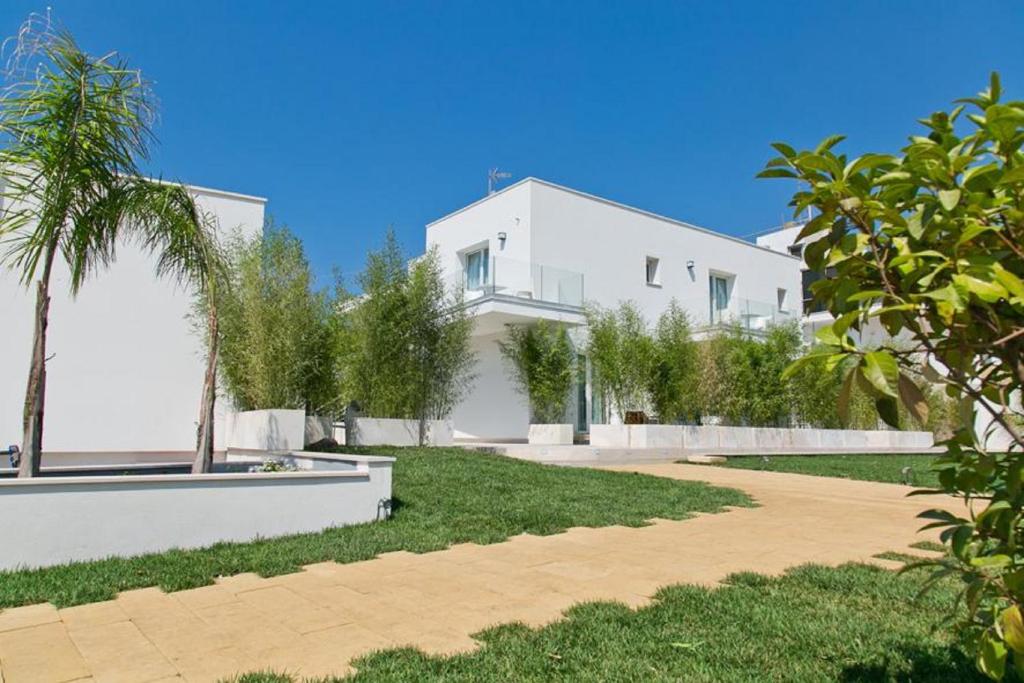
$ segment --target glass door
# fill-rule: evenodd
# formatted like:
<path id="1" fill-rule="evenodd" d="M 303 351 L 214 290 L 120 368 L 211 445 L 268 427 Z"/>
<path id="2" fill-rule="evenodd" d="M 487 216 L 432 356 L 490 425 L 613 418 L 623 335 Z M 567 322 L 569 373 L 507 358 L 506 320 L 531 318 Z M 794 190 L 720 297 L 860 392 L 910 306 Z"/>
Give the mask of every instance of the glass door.
<path id="1" fill-rule="evenodd" d="M 723 322 L 727 312 L 729 303 L 728 282 L 727 278 L 720 276 L 710 275 L 710 320 L 711 324 L 717 324 Z"/>
<path id="2" fill-rule="evenodd" d="M 466 288 L 469 290 L 477 290 L 481 289 L 488 284 L 489 264 L 489 248 L 485 248 L 466 254 Z"/>

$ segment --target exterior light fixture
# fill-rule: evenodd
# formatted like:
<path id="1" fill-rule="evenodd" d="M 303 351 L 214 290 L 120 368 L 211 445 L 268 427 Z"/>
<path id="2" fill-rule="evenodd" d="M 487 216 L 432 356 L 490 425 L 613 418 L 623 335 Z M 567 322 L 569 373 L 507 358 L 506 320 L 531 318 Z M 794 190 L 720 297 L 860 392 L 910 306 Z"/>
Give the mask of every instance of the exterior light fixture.
<path id="1" fill-rule="evenodd" d="M 504 243 L 507 238 L 507 233 L 503 231 L 499 232 L 498 232 L 497 236 L 499 240 L 503 243 Z"/>
<path id="2" fill-rule="evenodd" d="M 688 260 L 686 264 L 687 269 L 689 270 L 693 270 L 695 266 L 695 264 L 694 260 Z"/>

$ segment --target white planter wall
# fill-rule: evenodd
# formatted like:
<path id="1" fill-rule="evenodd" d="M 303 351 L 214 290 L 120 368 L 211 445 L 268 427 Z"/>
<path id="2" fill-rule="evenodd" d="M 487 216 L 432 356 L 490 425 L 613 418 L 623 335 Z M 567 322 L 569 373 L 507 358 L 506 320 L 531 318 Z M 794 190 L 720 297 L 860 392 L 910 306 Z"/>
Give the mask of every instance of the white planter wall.
<path id="1" fill-rule="evenodd" d="M 676 448 L 691 451 L 756 452 L 765 451 L 808 451 L 819 450 L 823 452 L 894 449 L 898 450 L 927 449 L 934 445 L 933 436 L 930 432 L 875 430 L 842 430 L 763 428 L 719 426 L 633 425 L 591 425 L 590 446 L 607 448 Z"/>
<path id="2" fill-rule="evenodd" d="M 419 445 L 419 420 L 360 417 L 349 417 L 346 427 L 346 444 L 363 446 L 376 445 L 415 446 Z M 428 420 L 427 425 L 426 441 L 430 446 L 448 446 L 454 443 L 452 420 Z"/>
<path id="3" fill-rule="evenodd" d="M 528 439 L 528 443 L 534 445 L 572 445 L 574 436 L 574 428 L 572 424 L 531 424 L 529 428 Z"/>
<path id="4" fill-rule="evenodd" d="M 333 422 L 330 418 L 317 416 L 305 416 L 304 445 L 312 444 L 328 438 L 334 438 L 333 433 Z"/>
<path id="5" fill-rule="evenodd" d="M 295 462 L 309 461 L 300 472 L 96 477 L 58 477 L 0 480 L 0 508 L 19 523 L 6 526 L 0 557 L 0 569 L 47 566 L 69 562 L 207 546 L 222 541 L 243 541 L 296 533 L 316 532 L 326 528 L 375 521 L 382 510 L 381 501 L 391 499 L 393 458 L 292 453 L 289 457 Z"/>
<path id="6" fill-rule="evenodd" d="M 305 446 L 306 418 L 304 410 L 273 409 L 248 411 L 229 414 L 227 418 L 227 448 L 233 449 L 272 451 L 300 450 Z"/>

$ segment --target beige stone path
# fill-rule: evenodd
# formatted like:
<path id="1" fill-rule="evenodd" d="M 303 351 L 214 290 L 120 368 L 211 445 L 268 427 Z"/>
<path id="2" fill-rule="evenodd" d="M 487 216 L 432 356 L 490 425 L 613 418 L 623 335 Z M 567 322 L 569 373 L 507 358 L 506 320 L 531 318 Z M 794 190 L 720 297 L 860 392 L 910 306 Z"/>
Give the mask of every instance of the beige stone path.
<path id="1" fill-rule="evenodd" d="M 551 537 L 520 536 L 490 547 L 466 544 L 430 554 L 390 553 L 373 560 L 345 565 L 326 563 L 308 566 L 303 572 L 264 579 L 250 573 L 223 579 L 211 586 L 169 594 L 154 588 L 124 592 L 115 600 L 58 610 L 47 604 L 0 611 L 0 683 L 86 680 L 143 683 L 150 681 L 213 681 L 235 673 L 268 668 L 306 675 L 344 674 L 352 657 L 391 645 L 411 644 L 433 653 L 449 653 L 476 647 L 470 635 L 490 625 L 517 620 L 537 626 L 558 618 L 564 609 L 580 601 L 611 598 L 639 607 L 661 586 L 680 582 L 711 584 L 740 569 L 774 574 L 796 564 L 868 561 L 879 551 L 904 550 L 917 539 L 915 513 L 940 500 L 904 497 L 909 488 L 891 485 L 711 467 L 666 464 L 618 468 L 683 479 L 703 480 L 748 491 L 761 505 L 682 521 L 658 521 L 645 528 L 578 528 Z"/>

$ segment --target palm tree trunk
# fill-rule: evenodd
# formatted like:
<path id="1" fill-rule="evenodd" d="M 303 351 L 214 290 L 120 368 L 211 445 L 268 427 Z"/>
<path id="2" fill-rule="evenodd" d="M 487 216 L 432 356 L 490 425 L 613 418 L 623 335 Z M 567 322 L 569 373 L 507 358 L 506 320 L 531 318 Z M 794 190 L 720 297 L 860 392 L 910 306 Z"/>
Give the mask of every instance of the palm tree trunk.
<path id="1" fill-rule="evenodd" d="M 37 295 L 32 356 L 24 406 L 23 423 L 24 428 L 21 457 L 18 476 L 23 478 L 39 476 L 41 461 L 46 378 L 46 339 L 50 301 L 49 284 L 52 266 L 56 251 L 56 244 L 51 244 L 46 253 L 42 275 L 37 284 Z"/>
<path id="2" fill-rule="evenodd" d="M 216 372 L 219 348 L 219 322 L 215 306 L 212 301 L 209 303 L 208 320 L 209 346 L 207 358 L 207 364 L 201 401 L 197 434 L 197 449 L 192 468 L 192 474 L 208 473 L 211 469 L 212 464 L 214 441 L 214 410 L 216 395 Z"/>

